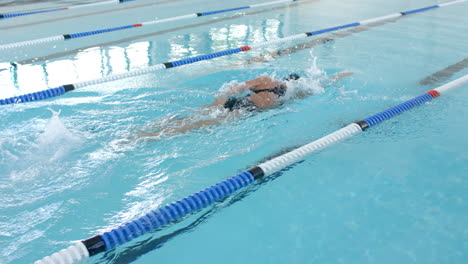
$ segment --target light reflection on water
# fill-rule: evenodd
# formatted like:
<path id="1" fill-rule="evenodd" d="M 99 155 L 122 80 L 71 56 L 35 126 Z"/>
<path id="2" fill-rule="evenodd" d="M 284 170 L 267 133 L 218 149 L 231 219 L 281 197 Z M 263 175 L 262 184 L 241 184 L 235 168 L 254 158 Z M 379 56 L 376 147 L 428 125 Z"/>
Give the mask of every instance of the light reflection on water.
<path id="1" fill-rule="evenodd" d="M 21 94 L 42 90 L 80 81 L 100 78 L 109 75 L 147 67 L 164 62 L 161 58 L 167 58 L 168 61 L 176 60 L 242 46 L 250 43 L 270 40 L 282 37 L 282 21 L 275 19 L 268 19 L 262 22 L 249 25 L 241 24 L 232 24 L 221 27 L 212 27 L 209 31 L 197 34 L 192 33 L 171 37 L 163 41 L 145 41 L 127 44 L 126 46 L 94 47 L 79 52 L 73 57 L 52 60 L 37 64 L 16 65 L 2 64 L 5 70 L 0 72 L 1 83 L 4 87 L 0 92 L 0 98 L 5 98 Z"/>

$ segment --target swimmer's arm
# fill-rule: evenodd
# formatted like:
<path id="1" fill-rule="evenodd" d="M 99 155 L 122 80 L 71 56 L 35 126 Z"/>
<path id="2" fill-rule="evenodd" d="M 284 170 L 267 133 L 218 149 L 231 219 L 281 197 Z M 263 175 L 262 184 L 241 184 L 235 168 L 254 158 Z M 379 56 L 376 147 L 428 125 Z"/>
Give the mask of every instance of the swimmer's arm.
<path id="1" fill-rule="evenodd" d="M 227 91 L 224 92 L 224 95 L 234 95 L 242 93 L 251 87 L 250 86 L 247 82 L 250 82 L 248 81 L 246 82 L 244 82 L 240 83 L 240 84 L 229 87 Z"/>
<path id="2" fill-rule="evenodd" d="M 220 92 L 215 95 L 215 99 L 214 102 L 206 106 L 208 107 L 222 105 L 228 100 L 229 96 L 230 96 L 242 93 L 246 90 L 250 88 L 245 82 L 229 87 L 227 91 Z"/>
<path id="3" fill-rule="evenodd" d="M 323 84 L 323 87 L 326 88 L 329 86 L 331 86 L 333 83 L 338 81 L 346 77 L 353 75 L 353 72 L 349 72 L 343 71 L 344 72 L 340 72 L 336 73 L 330 77 L 328 81 Z"/>
<path id="4" fill-rule="evenodd" d="M 218 94 L 216 97 L 214 102 L 207 106 L 212 106 L 223 105 L 226 101 L 230 95 L 234 95 L 242 93 L 246 91 L 246 90 L 269 89 L 276 87 L 279 83 L 278 81 L 271 78 L 267 76 L 260 76 L 260 77 L 240 83 L 240 84 L 229 87 L 227 91 Z"/>
<path id="5" fill-rule="evenodd" d="M 229 87 L 228 91 L 225 92 L 224 95 L 234 95 L 242 93 L 246 91 L 247 90 L 265 89 L 269 89 L 274 87 L 278 85 L 278 81 L 275 80 L 267 76 L 260 76 L 260 77 L 240 83 L 240 84 Z"/>
<path id="6" fill-rule="evenodd" d="M 333 81 L 337 81 L 345 77 L 347 77 L 353 75 L 353 72 L 340 72 L 335 74 L 331 77 L 332 82 Z"/>
<path id="7" fill-rule="evenodd" d="M 245 82 L 249 87 L 252 91 L 253 90 L 271 89 L 279 85 L 280 83 L 279 81 L 271 78 L 267 76 L 261 76 L 259 77 Z"/>
<path id="8" fill-rule="evenodd" d="M 230 96 L 242 93 L 246 90 L 250 88 L 245 82 L 229 87 L 227 91 L 220 92 L 215 95 L 215 99 L 214 102 L 206 106 L 208 107 L 222 105 L 228 100 L 229 96 Z"/>

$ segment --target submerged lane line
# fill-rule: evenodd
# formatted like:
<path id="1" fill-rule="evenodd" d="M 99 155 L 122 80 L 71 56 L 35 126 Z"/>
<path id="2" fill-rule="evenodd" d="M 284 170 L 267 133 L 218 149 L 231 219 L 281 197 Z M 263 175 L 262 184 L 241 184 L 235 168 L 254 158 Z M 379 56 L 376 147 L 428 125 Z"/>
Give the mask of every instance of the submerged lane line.
<path id="1" fill-rule="evenodd" d="M 448 79 L 456 73 L 468 67 L 468 58 L 465 58 L 465 59 L 461 61 L 447 67 L 428 76 L 421 80 L 420 80 L 419 84 L 424 85 L 431 85 L 444 81 Z"/>
<path id="2" fill-rule="evenodd" d="M 273 57 L 279 57 L 291 54 L 313 47 L 327 43 L 334 40 L 343 38 L 349 36 L 353 34 L 359 33 L 373 28 L 379 26 L 394 22 L 405 17 L 400 17 L 377 22 L 371 23 L 367 25 L 342 31 L 329 36 L 319 38 L 306 42 L 301 43 L 285 48 L 281 49 L 262 55 L 257 56 L 249 59 L 245 61 L 228 65 L 220 69 L 215 70 L 206 72 L 200 75 L 204 75 L 213 73 L 228 69 L 238 68 L 242 67 L 246 65 L 258 63 L 267 61 Z"/>
<path id="3" fill-rule="evenodd" d="M 164 1 L 160 1 L 152 3 L 143 4 L 128 6 L 120 8 L 116 8 L 108 10 L 99 11 L 83 14 L 81 14 L 70 16 L 58 18 L 44 20 L 33 22 L 22 24 L 15 25 L 11 26 L 0 27 L 0 30 L 6 30 L 31 26 L 53 22 L 62 21 L 76 18 L 102 14 L 123 11 L 137 8 L 157 5 L 180 1 L 182 0 L 162 0 Z"/>
<path id="4" fill-rule="evenodd" d="M 308 156 L 354 136 L 369 128 L 438 97 L 453 89 L 468 83 L 468 74 L 460 78 L 389 109 L 353 123 L 326 136 L 262 163 L 219 183 L 179 200 L 152 211 L 135 220 L 131 221 L 111 230 L 81 241 L 69 247 L 35 262 L 35 264 L 76 263 L 83 261 L 94 255 L 111 250 L 138 237 L 180 220 L 185 217 L 211 205 L 250 185 L 255 181 L 269 176 L 303 160 Z"/>
<path id="5" fill-rule="evenodd" d="M 19 48 L 23 47 L 68 40 L 91 36 L 101 34 L 117 31 L 153 25 L 175 21 L 194 18 L 228 12 L 259 7 L 278 4 L 283 3 L 287 3 L 299 1 L 300 0 L 278 0 L 276 1 L 268 2 L 247 6 L 238 7 L 227 9 L 196 13 L 167 18 L 135 23 L 126 25 L 83 32 L 74 33 L 70 33 L 37 39 L 11 43 L 0 45 L 0 50 L 7 49 Z"/>
<path id="6" fill-rule="evenodd" d="M 284 56 L 316 46 L 320 45 L 358 33 L 371 29 L 375 27 L 383 25 L 397 21 L 397 20 L 405 17 L 401 17 L 375 22 L 362 26 L 355 28 L 350 29 L 336 33 L 332 35 L 320 38 L 314 39 L 310 41 L 297 44 L 292 47 L 290 47 L 271 52 L 266 54 L 251 58 L 244 62 L 227 66 L 226 68 L 232 67 L 234 68 L 243 66 L 247 64 L 252 64 L 267 61 L 269 58 L 274 57 Z"/>
<path id="7" fill-rule="evenodd" d="M 305 38 L 346 28 L 349 28 L 372 23 L 401 16 L 417 13 L 445 6 L 468 1 L 468 0 L 460 0 L 432 6 L 401 12 L 353 23 L 338 26 L 309 32 L 299 34 L 270 41 L 255 43 L 251 45 L 230 49 L 208 54 L 157 64 L 149 67 L 118 74 L 109 75 L 105 77 L 95 79 L 71 84 L 66 84 L 58 87 L 8 98 L 4 99 L 0 99 L 0 105 L 14 104 L 19 103 L 36 101 L 58 96 L 70 91 L 84 87 L 113 81 L 145 74 L 158 70 L 167 69 L 224 56 L 247 51 L 271 45 L 276 45 L 291 41 Z"/>
<path id="8" fill-rule="evenodd" d="M 140 39 L 157 36 L 172 32 L 194 28 L 201 26 L 208 25 L 220 22 L 232 20 L 243 17 L 256 15 L 259 14 L 279 10 L 300 5 L 313 3 L 321 0 L 302 0 L 302 1 L 282 6 L 266 9 L 256 11 L 248 13 L 235 15 L 234 16 L 226 17 L 188 25 L 145 34 L 130 37 L 108 42 L 100 43 L 100 46 L 106 46 L 115 45 Z M 90 45 L 79 49 L 69 50 L 69 51 L 57 53 L 37 58 L 31 59 L 15 62 L 15 64 L 28 64 L 58 58 L 69 55 L 74 54 L 83 50 L 96 47 L 96 45 Z"/>

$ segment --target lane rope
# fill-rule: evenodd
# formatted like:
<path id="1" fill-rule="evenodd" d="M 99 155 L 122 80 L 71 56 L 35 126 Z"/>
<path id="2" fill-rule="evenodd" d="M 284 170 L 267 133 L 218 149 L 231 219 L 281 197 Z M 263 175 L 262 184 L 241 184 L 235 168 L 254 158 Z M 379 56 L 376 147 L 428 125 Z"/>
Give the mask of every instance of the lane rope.
<path id="1" fill-rule="evenodd" d="M 141 34 L 136 34 L 129 36 L 122 36 L 115 40 L 110 40 L 97 43 L 102 46 L 116 45 L 140 39 L 144 39 L 182 30 L 187 30 L 200 27 L 201 26 L 214 24 L 220 22 L 234 20 L 243 17 L 254 16 L 256 15 L 274 11 L 283 10 L 287 8 L 294 7 L 320 1 L 321 0 L 305 0 L 299 1 L 285 5 L 279 5 L 274 7 L 266 8 L 250 12 L 238 13 L 234 14 L 231 16 L 221 16 L 216 18 L 195 23 L 191 23 L 174 27 L 145 33 L 140 31 Z M 65 51 L 57 52 L 30 59 L 15 61 L 14 63 L 19 65 L 36 63 L 43 61 L 61 57 L 76 53 L 86 49 L 96 47 L 96 43 L 92 45 L 87 45 L 74 49 L 68 49 Z M 174 1 L 182 1 L 180 0 L 164 0 L 157 3 L 160 3 Z"/>
<path id="2" fill-rule="evenodd" d="M 354 136 L 371 127 L 442 95 L 457 87 L 468 83 L 468 74 L 462 77 L 428 92 L 389 109 L 356 122 L 303 146 L 253 167 L 221 182 L 184 198 L 152 211 L 137 219 L 124 224 L 111 230 L 81 241 L 69 247 L 35 262 L 35 264 L 48 264 L 77 263 L 97 254 L 111 250 L 142 235 L 153 231 L 166 225 L 177 221 L 212 204 L 225 198 L 261 178 L 271 175 L 300 161 L 311 154 L 329 147 L 334 144 Z"/>
<path id="3" fill-rule="evenodd" d="M 61 86 L 40 91 L 11 97 L 4 99 L 0 99 L 0 105 L 4 105 L 36 101 L 54 97 L 65 94 L 67 92 L 84 87 L 108 82 L 141 75 L 149 73 L 154 71 L 176 67 L 201 61 L 208 60 L 219 57 L 261 48 L 271 45 L 276 45 L 295 40 L 301 39 L 347 28 L 355 27 L 401 16 L 422 12 L 436 8 L 443 7 L 468 1 L 468 0 L 458 0 L 432 6 L 388 15 L 352 23 L 329 28 L 294 35 L 270 41 L 256 43 L 249 46 L 244 46 L 239 48 L 235 48 L 208 54 L 183 59 L 175 61 L 158 64 L 149 67 L 118 74 L 109 75 L 105 77 L 70 84 L 66 84 Z"/>
<path id="4" fill-rule="evenodd" d="M 34 11 L 30 11 L 15 13 L 10 13 L 0 14 L 0 20 L 5 19 L 23 16 L 32 15 L 51 12 L 60 11 L 62 11 L 74 9 L 87 8 L 87 7 L 103 5 L 110 4 L 118 3 L 119 4 L 127 2 L 135 1 L 137 0 L 108 0 L 110 1 L 106 1 L 88 4 L 84 4 L 66 7 L 60 8 L 46 9 Z"/>
<path id="5" fill-rule="evenodd" d="M 161 19 L 137 23 L 126 25 L 107 28 L 84 32 L 72 33 L 41 38 L 39 39 L 30 40 L 12 43 L 0 45 L 0 50 L 25 47 L 28 46 L 32 46 L 46 43 L 62 41 L 74 39 L 117 31 L 122 30 L 154 25 L 180 20 L 195 18 L 199 17 L 212 15 L 221 13 L 234 11 L 259 7 L 284 3 L 296 2 L 300 0 L 278 0 L 280 1 L 275 1 L 258 4 L 227 9 L 204 12 L 196 13 Z"/>

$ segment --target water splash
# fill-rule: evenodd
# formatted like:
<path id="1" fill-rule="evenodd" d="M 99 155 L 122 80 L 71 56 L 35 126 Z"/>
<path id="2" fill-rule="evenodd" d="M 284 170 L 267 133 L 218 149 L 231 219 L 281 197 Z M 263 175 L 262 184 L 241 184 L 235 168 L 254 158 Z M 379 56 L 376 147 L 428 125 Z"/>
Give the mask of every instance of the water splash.
<path id="1" fill-rule="evenodd" d="M 298 97 L 302 97 L 303 94 L 307 95 L 311 95 L 323 93 L 325 90 L 325 86 L 330 82 L 330 78 L 327 74 L 327 72 L 320 67 L 317 61 L 318 57 L 314 55 L 312 48 L 309 53 L 309 58 L 310 66 L 305 70 L 303 74 L 298 74 L 302 77 L 297 80 L 292 80 L 286 81 L 288 88 L 286 95 L 284 100 L 288 100 L 295 99 Z"/>
<path id="2" fill-rule="evenodd" d="M 51 109 L 48 109 L 52 112 L 52 116 L 44 129 L 43 133 L 39 135 L 35 142 L 36 143 L 36 147 L 40 153 L 48 154 L 48 161 L 51 162 L 58 160 L 78 147 L 83 143 L 83 139 L 68 129 L 60 118 L 60 111 L 56 112 Z"/>
<path id="3" fill-rule="evenodd" d="M 52 116 L 45 126 L 43 132 L 37 136 L 35 140 L 29 142 L 31 146 L 21 153 L 17 153 L 17 165 L 14 166 L 14 170 L 10 174 L 10 180 L 15 181 L 24 181 L 29 180 L 60 166 L 58 162 L 66 156 L 79 148 L 84 141 L 80 136 L 68 129 L 60 118 L 60 111 L 57 112 L 49 109 L 52 113 Z"/>

